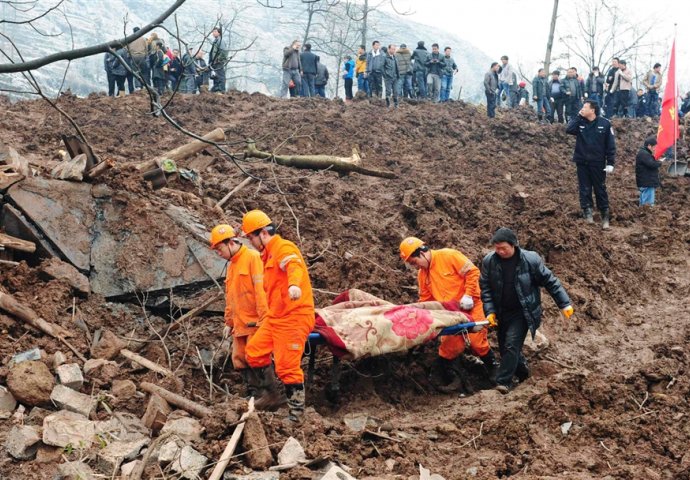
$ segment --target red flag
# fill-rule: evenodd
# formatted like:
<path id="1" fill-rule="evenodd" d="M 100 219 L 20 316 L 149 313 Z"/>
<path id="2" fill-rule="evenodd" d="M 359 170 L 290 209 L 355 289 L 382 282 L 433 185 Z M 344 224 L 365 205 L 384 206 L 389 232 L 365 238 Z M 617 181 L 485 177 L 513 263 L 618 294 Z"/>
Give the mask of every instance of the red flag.
<path id="1" fill-rule="evenodd" d="M 675 74 L 676 73 L 675 56 L 675 38 L 674 40 L 670 58 L 666 88 L 665 88 L 657 136 L 657 144 L 655 152 L 655 159 L 659 159 L 666 151 L 669 147 L 673 146 L 679 136 L 677 104 L 677 94 Z"/>

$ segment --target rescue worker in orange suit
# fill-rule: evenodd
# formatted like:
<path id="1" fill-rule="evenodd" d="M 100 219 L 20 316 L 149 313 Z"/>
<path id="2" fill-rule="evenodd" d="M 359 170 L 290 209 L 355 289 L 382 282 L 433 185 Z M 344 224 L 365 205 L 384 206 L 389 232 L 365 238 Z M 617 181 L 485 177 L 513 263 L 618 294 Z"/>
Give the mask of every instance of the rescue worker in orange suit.
<path id="1" fill-rule="evenodd" d="M 460 309 L 469 315 L 473 321 L 485 321 L 479 283 L 480 271 L 467 257 L 457 250 L 447 248 L 433 251 L 421 239 L 409 236 L 400 243 L 400 257 L 418 270 L 419 301 L 437 301 L 441 302 L 458 301 Z M 454 367 L 454 361 L 465 351 L 466 338 L 460 335 L 441 336 L 438 363 L 443 379 L 448 385 L 439 386 L 439 390 L 446 392 L 463 389 L 468 393 L 472 393 L 472 387 L 466 382 L 463 373 Z M 490 379 L 494 376 L 497 365 L 495 356 L 489 345 L 486 327 L 477 332 L 468 332 L 467 337 L 471 353 L 480 358 L 486 368 Z"/>
<path id="2" fill-rule="evenodd" d="M 314 303 L 311 284 L 306 264 L 301 253 L 296 245 L 276 234 L 276 229 L 268 215 L 261 210 L 253 210 L 243 215 L 242 230 L 256 249 L 260 252 L 264 267 L 264 287 L 267 295 L 268 312 L 264 321 L 245 348 L 248 365 L 257 371 L 267 392 L 255 405 L 257 409 L 273 409 L 281 404 L 280 384 L 272 383 L 266 372 L 271 364 L 271 353 L 275 364 L 275 373 L 284 387 L 289 410 L 288 419 L 297 422 L 301 420 L 305 406 L 304 372 L 301 367 L 301 361 L 306 341 L 315 324 Z"/>
<path id="3" fill-rule="evenodd" d="M 237 238 L 234 230 L 230 225 L 220 224 L 212 229 L 210 237 L 210 246 L 219 256 L 229 262 L 225 282 L 225 293 L 226 305 L 224 318 L 225 324 L 223 331 L 223 339 L 232 334 L 233 340 L 231 357 L 234 368 L 239 371 L 246 387 L 248 396 L 257 396 L 258 379 L 253 375 L 254 371 L 250 369 L 245 357 L 245 353 L 247 341 L 253 336 L 265 318 L 268 310 L 266 295 L 263 283 L 263 265 L 260 254 L 256 251 L 245 246 Z"/>

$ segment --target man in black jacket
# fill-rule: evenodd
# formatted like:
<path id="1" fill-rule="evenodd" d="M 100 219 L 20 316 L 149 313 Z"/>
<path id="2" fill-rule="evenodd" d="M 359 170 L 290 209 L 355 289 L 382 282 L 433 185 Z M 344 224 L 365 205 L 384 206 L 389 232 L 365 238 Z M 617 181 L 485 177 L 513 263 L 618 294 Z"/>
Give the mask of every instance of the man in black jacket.
<path id="1" fill-rule="evenodd" d="M 213 40 L 209 54 L 209 59 L 208 64 L 210 68 L 210 76 L 213 80 L 213 86 L 211 89 L 212 92 L 219 92 L 224 93 L 226 90 L 226 65 L 228 61 L 228 51 L 223 41 L 222 32 L 220 27 L 214 27 L 212 31 Z"/>
<path id="2" fill-rule="evenodd" d="M 388 47 L 384 61 L 383 72 L 383 77 L 385 85 L 385 93 L 386 103 L 389 108 L 391 105 L 391 96 L 393 99 L 394 108 L 398 108 L 398 91 L 397 84 L 400 77 L 399 71 L 399 67 L 396 55 L 395 56 L 397 46 L 391 43 Z"/>
<path id="3" fill-rule="evenodd" d="M 603 100 L 604 109 L 607 116 L 611 118 L 617 114 L 617 96 L 613 90 L 615 74 L 619 68 L 619 60 L 616 56 L 612 60 L 611 66 L 608 70 L 605 77 L 604 90 L 605 96 Z"/>
<path id="4" fill-rule="evenodd" d="M 551 108 L 549 100 L 550 95 L 547 90 L 549 86 L 546 79 L 546 71 L 542 68 L 540 68 L 532 83 L 533 93 L 533 99 L 535 102 L 539 121 L 541 122 L 544 118 L 548 120 L 551 116 Z"/>
<path id="5" fill-rule="evenodd" d="M 635 169 L 636 177 L 636 183 L 640 193 L 639 204 L 641 206 L 647 205 L 654 206 L 655 200 L 655 192 L 656 188 L 660 187 L 659 170 L 661 162 L 654 159 L 654 154 L 657 143 L 656 137 L 652 136 L 646 139 L 643 147 L 637 152 Z"/>
<path id="6" fill-rule="evenodd" d="M 429 98 L 434 102 L 438 102 L 440 97 L 441 77 L 443 71 L 445 67 L 445 61 L 439 50 L 439 45 L 435 43 L 432 46 L 432 52 L 428 57 L 426 63 L 427 73 L 427 86 Z"/>
<path id="7" fill-rule="evenodd" d="M 572 118 L 566 128 L 566 133 L 576 136 L 576 143 L 572 161 L 576 162 L 579 187 L 579 199 L 584 217 L 588 223 L 593 223 L 592 196 L 592 189 L 594 189 L 597 206 L 601 213 L 603 229 L 609 229 L 609 204 L 606 186 L 606 175 L 613 172 L 615 162 L 616 148 L 614 132 L 609 120 L 600 115 L 600 108 L 596 101 L 586 100 L 578 115 Z"/>
<path id="8" fill-rule="evenodd" d="M 566 97 L 563 84 L 560 79 L 560 70 L 556 70 L 552 72 L 552 77 L 547 86 L 547 95 L 549 96 L 551 103 L 551 114 L 549 120 L 552 124 L 554 121 L 554 114 L 557 114 L 558 123 L 564 123 L 564 109 L 566 102 Z"/>
<path id="9" fill-rule="evenodd" d="M 426 85 L 427 81 L 426 77 L 427 73 L 426 67 L 426 63 L 429 56 L 429 52 L 425 47 L 425 41 L 419 41 L 417 47 L 414 51 L 411 58 L 413 62 L 413 71 L 415 78 L 415 82 L 417 86 L 417 98 L 424 99 L 427 95 L 427 89 Z"/>
<path id="10" fill-rule="evenodd" d="M 302 69 L 302 92 L 304 97 L 312 97 L 316 95 L 315 80 L 318 70 L 317 63 L 318 65 L 318 57 L 311 50 L 312 46 L 308 42 L 304 46 L 304 50 L 300 55 L 300 61 Z"/>
<path id="11" fill-rule="evenodd" d="M 542 313 L 540 287 L 545 287 L 565 317 L 570 318 L 574 311 L 569 298 L 560 281 L 545 265 L 541 257 L 535 252 L 521 249 L 515 234 L 511 229 L 501 227 L 495 232 L 491 240 L 496 250 L 483 258 L 480 279 L 481 298 L 485 315 L 491 327 L 498 327 L 498 338 L 501 360 L 496 376 L 496 389 L 503 393 L 508 393 L 513 386 L 513 377 L 517 376 L 520 383 L 529 377 L 529 370 L 522 349 L 528 331 L 534 336 L 541 323 Z"/>
<path id="12" fill-rule="evenodd" d="M 600 72 L 598 67 L 594 67 L 586 80 L 585 97 L 595 101 L 601 105 L 603 94 L 605 78 Z"/>
<path id="13" fill-rule="evenodd" d="M 381 50 L 379 41 L 374 41 L 372 44 L 372 49 L 367 55 L 365 77 L 369 79 L 369 83 L 372 97 L 377 97 L 381 98 L 383 90 L 382 86 L 383 78 L 383 70 L 386 56 Z"/>

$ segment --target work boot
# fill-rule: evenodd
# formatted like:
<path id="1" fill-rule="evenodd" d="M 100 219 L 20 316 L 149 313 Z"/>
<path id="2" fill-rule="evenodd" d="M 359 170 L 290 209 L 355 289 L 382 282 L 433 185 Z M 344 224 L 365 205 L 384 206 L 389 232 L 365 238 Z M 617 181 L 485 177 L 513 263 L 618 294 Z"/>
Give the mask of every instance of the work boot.
<path id="1" fill-rule="evenodd" d="M 239 370 L 245 387 L 245 395 L 246 399 L 253 397 L 257 398 L 259 390 L 259 379 L 256 373 L 256 369 L 243 368 Z"/>
<path id="2" fill-rule="evenodd" d="M 276 410 L 286 403 L 287 400 L 281 383 L 276 379 L 273 364 L 265 367 L 254 369 L 258 380 L 258 387 L 257 392 L 260 396 L 255 402 L 255 407 L 257 410 L 272 411 Z"/>
<path id="3" fill-rule="evenodd" d="M 120 97 L 125 97 L 126 94 L 125 91 L 120 91 L 117 96 Z"/>
<path id="4" fill-rule="evenodd" d="M 489 381 L 493 384 L 495 384 L 496 371 L 499 365 L 498 361 L 497 361 L 493 350 L 489 350 L 489 352 L 484 356 L 480 358 L 483 363 L 487 373 Z"/>
<path id="5" fill-rule="evenodd" d="M 583 209 L 583 217 L 586 221 L 588 223 L 593 223 L 594 221 L 593 216 L 593 212 L 591 208 L 587 208 Z"/>
<path id="6" fill-rule="evenodd" d="M 473 387 L 470 385 L 465 376 L 460 370 L 455 367 L 454 361 L 439 357 L 436 361 L 436 367 L 444 384 L 436 385 L 437 390 L 443 393 L 451 393 L 458 392 L 470 394 L 474 393 Z"/>
<path id="7" fill-rule="evenodd" d="M 601 214 L 602 220 L 602 229 L 606 229 L 605 230 L 609 229 L 610 217 L 609 211 L 607 208 L 606 210 L 602 210 Z"/>
<path id="8" fill-rule="evenodd" d="M 298 384 L 286 384 L 285 387 L 289 412 L 288 413 L 288 420 L 297 423 L 301 422 L 305 408 L 305 391 L 303 382 Z"/>

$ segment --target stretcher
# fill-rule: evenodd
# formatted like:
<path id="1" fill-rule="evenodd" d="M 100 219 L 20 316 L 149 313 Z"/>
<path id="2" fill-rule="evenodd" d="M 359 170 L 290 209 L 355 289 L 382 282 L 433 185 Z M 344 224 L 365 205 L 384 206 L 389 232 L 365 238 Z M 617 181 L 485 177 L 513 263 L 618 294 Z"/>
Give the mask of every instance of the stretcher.
<path id="1" fill-rule="evenodd" d="M 309 359 L 307 373 L 307 381 L 310 385 L 313 381 L 313 379 L 317 351 L 319 346 L 327 345 L 325 338 L 318 332 L 311 332 L 308 338 L 305 352 Z M 469 322 L 453 325 L 441 329 L 437 336 L 458 335 L 466 335 L 469 331 L 475 327 L 484 327 L 488 325 L 489 321 L 480 321 L 476 322 Z M 330 384 L 328 389 L 330 393 L 336 395 L 340 388 L 339 384 L 341 371 L 340 366 L 340 359 L 334 355 L 333 358 L 333 365 L 331 369 Z"/>

